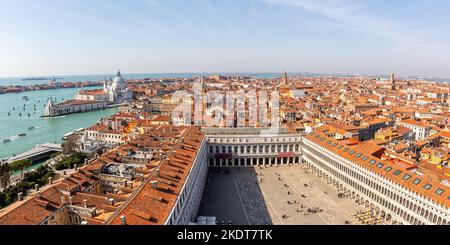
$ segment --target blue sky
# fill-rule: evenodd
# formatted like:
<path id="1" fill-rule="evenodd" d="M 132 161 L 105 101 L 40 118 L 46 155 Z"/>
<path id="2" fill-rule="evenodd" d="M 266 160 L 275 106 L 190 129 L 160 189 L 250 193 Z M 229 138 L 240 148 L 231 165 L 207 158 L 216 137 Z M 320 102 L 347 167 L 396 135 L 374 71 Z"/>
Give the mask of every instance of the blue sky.
<path id="1" fill-rule="evenodd" d="M 393 72 L 403 75 L 450 76 L 450 1 L 444 0 L 266 0 L 41 0 L 0 0 L 1 19 L 0 24 L 0 76 L 95 74 L 111 73 L 120 67 L 124 73 L 157 72 L 277 72 L 285 70 L 293 72 L 339 72 L 344 73 L 387 74 Z"/>

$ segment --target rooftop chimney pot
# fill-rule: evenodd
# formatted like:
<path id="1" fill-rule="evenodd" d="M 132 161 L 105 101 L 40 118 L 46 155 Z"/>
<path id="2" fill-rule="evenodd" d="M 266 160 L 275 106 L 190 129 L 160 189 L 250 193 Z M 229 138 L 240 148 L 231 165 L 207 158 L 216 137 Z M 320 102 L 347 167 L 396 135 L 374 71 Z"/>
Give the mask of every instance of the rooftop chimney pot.
<path id="1" fill-rule="evenodd" d="M 151 181 L 152 188 L 156 190 L 158 189 L 158 181 Z"/>
<path id="2" fill-rule="evenodd" d="M 115 202 L 114 198 L 109 198 L 107 201 L 109 205 L 114 206 Z"/>
<path id="3" fill-rule="evenodd" d="M 123 214 L 120 218 L 121 220 L 121 225 L 126 225 L 126 218 Z"/>

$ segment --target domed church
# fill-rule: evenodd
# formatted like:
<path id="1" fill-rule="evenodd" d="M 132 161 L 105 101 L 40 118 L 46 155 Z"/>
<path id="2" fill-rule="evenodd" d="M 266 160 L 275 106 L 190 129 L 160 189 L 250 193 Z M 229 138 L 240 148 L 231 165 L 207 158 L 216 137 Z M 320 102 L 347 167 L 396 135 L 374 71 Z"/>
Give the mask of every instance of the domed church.
<path id="1" fill-rule="evenodd" d="M 116 78 L 112 79 L 108 81 L 104 80 L 104 92 L 109 94 L 109 101 L 113 103 L 123 103 L 121 102 L 132 100 L 132 92 L 128 90 L 125 79 L 121 76 L 120 69 L 117 73 Z"/>

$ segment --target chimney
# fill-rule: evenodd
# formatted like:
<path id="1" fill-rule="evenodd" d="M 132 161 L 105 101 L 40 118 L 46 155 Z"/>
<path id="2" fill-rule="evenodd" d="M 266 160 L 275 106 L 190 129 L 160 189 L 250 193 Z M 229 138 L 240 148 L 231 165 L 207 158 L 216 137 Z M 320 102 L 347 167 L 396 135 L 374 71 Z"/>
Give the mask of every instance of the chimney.
<path id="1" fill-rule="evenodd" d="M 40 185 L 36 184 L 35 185 L 36 192 L 40 191 L 39 190 L 39 186 Z"/>
<path id="2" fill-rule="evenodd" d="M 160 174 L 160 169 L 158 169 L 160 168 L 156 169 L 156 173 L 159 178 Z"/>
<path id="3" fill-rule="evenodd" d="M 151 181 L 151 185 L 153 189 L 157 190 L 158 188 L 158 181 Z"/>
<path id="4" fill-rule="evenodd" d="M 18 195 L 18 200 L 21 201 L 23 200 L 23 192 L 20 192 L 16 195 Z"/>
<path id="5" fill-rule="evenodd" d="M 74 166 L 75 171 L 76 170 L 78 170 L 78 165 L 76 163 Z"/>
<path id="6" fill-rule="evenodd" d="M 109 198 L 107 201 L 109 205 L 114 206 L 115 202 L 116 201 L 112 198 Z"/>
<path id="7" fill-rule="evenodd" d="M 126 225 L 126 218 L 123 214 L 120 218 L 121 220 L 121 225 Z"/>
<path id="8" fill-rule="evenodd" d="M 49 184 L 52 185 L 53 183 L 53 177 L 49 177 L 48 180 Z"/>
<path id="9" fill-rule="evenodd" d="M 87 157 L 84 161 L 85 165 L 89 164 L 88 163 L 88 161 Z"/>
<path id="10" fill-rule="evenodd" d="M 84 208 L 88 208 L 87 201 L 85 198 L 83 201 L 83 204 Z"/>
<path id="11" fill-rule="evenodd" d="M 72 199 L 73 199 L 70 195 L 69 200 L 69 204 L 72 205 L 73 205 Z"/>

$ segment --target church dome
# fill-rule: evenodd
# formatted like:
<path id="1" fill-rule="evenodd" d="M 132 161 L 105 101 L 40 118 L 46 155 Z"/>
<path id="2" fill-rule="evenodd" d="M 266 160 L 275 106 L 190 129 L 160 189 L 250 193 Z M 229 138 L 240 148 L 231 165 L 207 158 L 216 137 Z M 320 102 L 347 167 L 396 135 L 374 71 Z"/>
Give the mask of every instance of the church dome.
<path id="1" fill-rule="evenodd" d="M 124 78 L 122 76 L 119 70 L 117 73 L 117 76 L 116 77 L 113 81 L 113 83 L 120 84 L 125 84 L 126 82 Z"/>
<path id="2" fill-rule="evenodd" d="M 122 88 L 126 86 L 126 82 L 124 78 L 122 76 L 119 70 L 117 73 L 117 74 L 116 78 L 113 80 L 112 87 L 115 89 L 119 87 L 120 87 Z"/>

